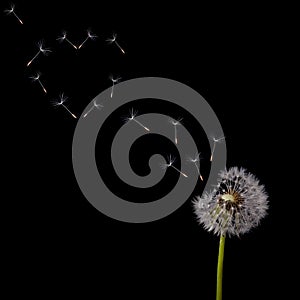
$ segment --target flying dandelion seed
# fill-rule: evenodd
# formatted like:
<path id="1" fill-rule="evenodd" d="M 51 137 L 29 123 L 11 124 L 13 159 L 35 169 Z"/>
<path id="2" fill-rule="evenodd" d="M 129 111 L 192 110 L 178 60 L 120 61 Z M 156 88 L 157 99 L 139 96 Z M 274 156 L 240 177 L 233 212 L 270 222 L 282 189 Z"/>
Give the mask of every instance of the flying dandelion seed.
<path id="1" fill-rule="evenodd" d="M 115 43 L 115 44 L 120 50 L 124 55 L 125 53 L 125 52 L 121 46 L 119 44 L 116 39 L 117 38 L 117 34 L 113 34 L 112 38 L 107 39 L 107 42 L 111 44 L 114 43 Z"/>
<path id="2" fill-rule="evenodd" d="M 66 102 L 68 98 L 64 96 L 63 92 L 59 97 L 59 101 L 54 101 L 53 104 L 55 106 L 61 106 L 74 118 L 78 118 L 63 104 Z"/>
<path id="3" fill-rule="evenodd" d="M 105 106 L 100 105 L 102 104 L 98 104 L 97 105 L 96 100 L 94 100 L 93 105 L 84 115 L 83 117 L 85 118 L 93 109 L 97 108 L 99 110 Z"/>
<path id="4" fill-rule="evenodd" d="M 111 95 L 110 94 L 111 98 L 113 97 L 114 89 L 115 82 L 116 83 L 117 83 L 122 79 L 120 77 L 115 79 L 114 79 L 112 75 L 110 77 L 111 82 L 112 80 Z"/>
<path id="5" fill-rule="evenodd" d="M 63 31 L 62 34 L 62 36 L 57 38 L 58 41 L 61 42 L 65 41 L 69 43 L 70 45 L 76 49 L 78 48 L 67 38 L 67 34 L 66 31 Z"/>
<path id="6" fill-rule="evenodd" d="M 170 155 L 169 154 L 169 158 L 168 163 L 163 164 L 161 165 L 163 169 L 167 169 L 167 168 L 171 167 L 181 174 L 183 176 L 186 178 L 188 177 L 187 175 L 175 167 L 173 164 L 174 163 L 176 159 L 174 158 Z"/>
<path id="7" fill-rule="evenodd" d="M 20 23 L 21 24 L 23 24 L 23 22 L 18 16 L 15 12 L 15 5 L 13 4 L 12 3 L 10 9 L 7 9 L 3 11 L 8 15 L 12 14 L 13 15 L 15 16 Z"/>
<path id="8" fill-rule="evenodd" d="M 150 131 L 151 130 L 142 124 L 142 123 L 135 119 L 135 116 L 136 118 L 138 112 L 133 110 L 132 108 L 130 111 L 130 117 L 128 117 L 124 120 L 127 122 L 133 121 L 135 122 L 146 130 L 146 131 Z"/>
<path id="9" fill-rule="evenodd" d="M 182 119 L 182 118 L 177 120 L 171 119 L 170 122 L 174 127 L 174 136 L 175 144 L 178 144 L 177 130 L 177 126 L 180 125 L 181 125 L 180 122 Z"/>
<path id="10" fill-rule="evenodd" d="M 41 73 L 39 72 L 37 72 L 35 76 L 31 76 L 30 78 L 34 81 L 37 81 L 40 85 L 45 93 L 47 93 L 47 91 L 42 83 L 40 79 Z"/>
<path id="11" fill-rule="evenodd" d="M 203 176 L 201 175 L 200 168 L 200 158 L 201 160 L 200 154 L 202 153 L 197 153 L 195 156 L 195 158 L 191 158 L 191 157 L 188 158 L 188 162 L 192 162 L 195 166 L 197 170 L 197 172 L 202 182 L 203 180 Z"/>
<path id="12" fill-rule="evenodd" d="M 94 40 L 98 37 L 96 36 L 98 35 L 92 34 L 90 30 L 87 30 L 87 36 L 85 40 L 78 46 L 78 49 L 80 49 L 89 39 Z"/>
<path id="13" fill-rule="evenodd" d="M 51 50 L 46 48 L 43 48 L 43 43 L 41 40 L 39 43 L 38 41 L 38 46 L 39 50 L 33 58 L 27 63 L 27 67 L 37 58 L 40 53 L 45 54 L 43 55 L 47 55 L 50 51 L 51 53 Z"/>
<path id="14" fill-rule="evenodd" d="M 226 138 L 224 137 L 217 138 L 213 137 L 212 136 L 213 142 L 213 147 L 210 159 L 211 162 L 213 159 L 214 153 L 217 142 L 218 143 L 222 140 Z"/>
<path id="15" fill-rule="evenodd" d="M 268 206 L 267 195 L 264 186 L 260 184 L 256 177 L 242 168 L 233 167 L 228 170 L 222 171 L 219 174 L 218 183 L 215 189 L 211 192 L 202 194 L 202 197 L 197 197 L 194 202 L 194 209 L 200 224 L 206 229 L 220 236 L 217 275 L 217 279 L 216 300 L 222 300 L 222 285 L 223 265 L 225 241 L 225 237 L 233 235 L 239 236 L 249 231 L 253 228 L 259 225 L 260 221 L 267 213 Z"/>

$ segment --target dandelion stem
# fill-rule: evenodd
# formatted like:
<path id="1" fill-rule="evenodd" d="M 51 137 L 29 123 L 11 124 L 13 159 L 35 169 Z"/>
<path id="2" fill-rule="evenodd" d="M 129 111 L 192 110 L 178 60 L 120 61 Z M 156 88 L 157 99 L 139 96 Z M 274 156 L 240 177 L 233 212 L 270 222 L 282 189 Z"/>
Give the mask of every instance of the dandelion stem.
<path id="1" fill-rule="evenodd" d="M 222 300 L 222 284 L 223 266 L 224 255 L 225 239 L 225 235 L 221 234 L 220 236 L 219 249 L 218 259 L 217 274 L 217 285 L 216 296 L 216 300 Z"/>

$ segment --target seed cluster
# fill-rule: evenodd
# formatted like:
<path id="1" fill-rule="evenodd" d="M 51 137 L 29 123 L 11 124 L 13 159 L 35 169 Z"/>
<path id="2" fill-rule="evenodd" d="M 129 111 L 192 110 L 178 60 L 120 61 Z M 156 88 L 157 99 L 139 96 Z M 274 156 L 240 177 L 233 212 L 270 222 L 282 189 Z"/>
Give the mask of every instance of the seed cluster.
<path id="1" fill-rule="evenodd" d="M 220 172 L 217 186 L 212 192 L 203 194 L 202 197 L 197 197 L 194 203 L 195 212 L 199 221 L 208 231 L 212 231 L 218 235 L 222 234 L 235 235 L 239 235 L 247 232 L 252 228 L 258 225 L 260 220 L 265 216 L 268 208 L 267 195 L 264 189 L 264 186 L 259 184 L 258 180 L 251 174 L 247 173 L 243 168 L 239 169 L 235 167 L 221 172 Z"/>

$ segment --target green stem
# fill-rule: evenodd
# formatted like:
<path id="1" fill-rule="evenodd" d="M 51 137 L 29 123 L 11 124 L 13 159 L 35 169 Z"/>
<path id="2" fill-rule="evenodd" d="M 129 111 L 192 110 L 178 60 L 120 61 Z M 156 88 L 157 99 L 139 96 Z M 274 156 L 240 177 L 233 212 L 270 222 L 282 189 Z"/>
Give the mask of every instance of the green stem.
<path id="1" fill-rule="evenodd" d="M 222 300 L 222 283 L 223 267 L 224 253 L 225 239 L 225 235 L 220 234 L 219 251 L 218 257 L 217 276 L 217 287 L 216 296 L 216 300 Z"/>

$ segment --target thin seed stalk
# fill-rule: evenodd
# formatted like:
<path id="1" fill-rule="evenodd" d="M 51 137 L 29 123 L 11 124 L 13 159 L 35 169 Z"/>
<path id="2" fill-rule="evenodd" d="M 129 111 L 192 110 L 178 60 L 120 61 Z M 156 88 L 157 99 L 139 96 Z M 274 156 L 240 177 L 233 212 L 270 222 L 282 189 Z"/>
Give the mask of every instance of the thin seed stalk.
<path id="1" fill-rule="evenodd" d="M 223 268 L 224 253 L 225 241 L 225 235 L 221 234 L 220 236 L 219 247 L 218 261 L 217 272 L 217 283 L 216 296 L 216 300 L 222 300 L 222 286 Z"/>

